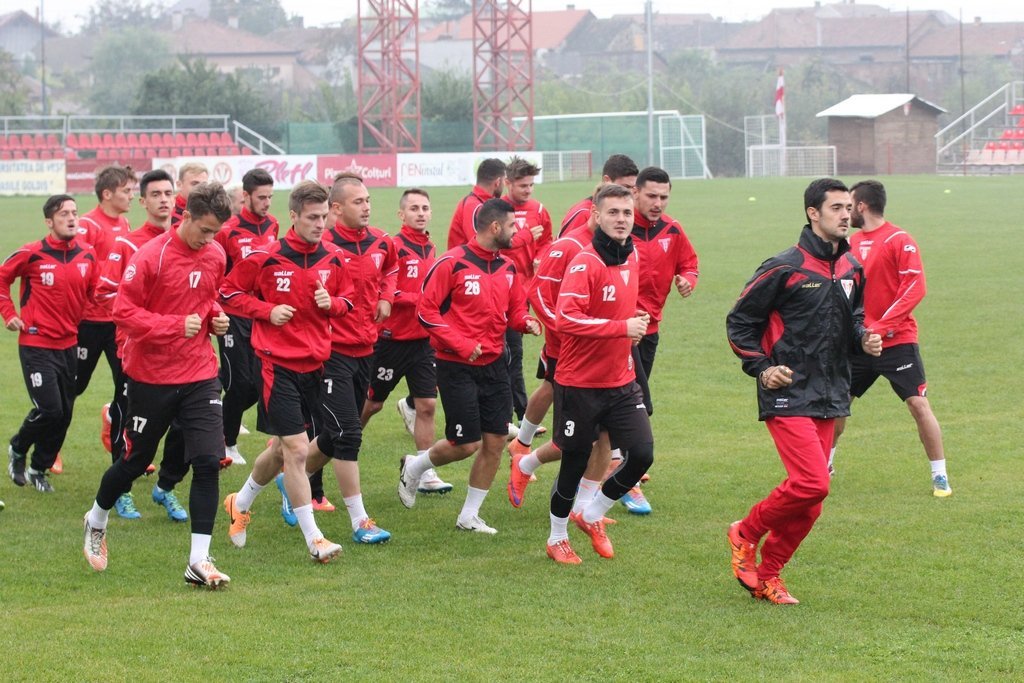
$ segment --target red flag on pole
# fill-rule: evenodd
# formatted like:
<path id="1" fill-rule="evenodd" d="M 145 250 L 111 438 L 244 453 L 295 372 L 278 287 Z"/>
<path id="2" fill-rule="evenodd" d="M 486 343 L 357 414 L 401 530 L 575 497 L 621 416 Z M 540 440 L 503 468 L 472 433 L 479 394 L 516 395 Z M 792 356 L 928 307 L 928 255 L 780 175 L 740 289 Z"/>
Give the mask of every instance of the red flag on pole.
<path id="1" fill-rule="evenodd" d="M 784 84 L 783 70 L 781 68 L 778 74 L 777 85 L 775 95 L 775 115 L 781 119 L 785 117 Z"/>

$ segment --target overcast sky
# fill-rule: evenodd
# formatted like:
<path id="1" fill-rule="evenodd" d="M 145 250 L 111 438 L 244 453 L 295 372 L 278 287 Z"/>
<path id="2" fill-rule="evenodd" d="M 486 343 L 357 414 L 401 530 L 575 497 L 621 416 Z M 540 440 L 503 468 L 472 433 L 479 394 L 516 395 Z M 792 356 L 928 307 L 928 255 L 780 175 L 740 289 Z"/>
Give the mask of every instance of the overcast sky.
<path id="1" fill-rule="evenodd" d="M 985 21 L 1024 21 L 1024 3 L 1019 0 L 974 0 L 967 2 L 960 0 L 905 0 L 901 2 L 882 1 L 872 3 L 894 11 L 940 9 L 957 18 L 962 7 L 964 21 L 971 21 L 977 15 Z M 653 0 L 654 11 L 673 12 L 706 13 L 731 21 L 754 20 L 764 15 L 773 3 L 756 0 L 732 0 L 726 3 L 719 0 Z M 308 27 L 339 21 L 356 13 L 356 0 L 340 0 L 312 3 L 305 0 L 282 0 L 283 7 L 291 14 L 302 14 Z M 42 0 L 47 20 L 60 19 L 63 26 L 75 27 L 91 5 L 100 0 Z M 574 4 L 579 9 L 589 9 L 599 16 L 606 17 L 616 13 L 641 13 L 644 7 L 644 0 L 576 0 Z M 3 0 L 1 12 L 22 9 L 34 15 L 38 12 L 41 0 Z M 564 0 L 533 0 L 534 10 L 563 10 L 568 3 Z M 786 1 L 782 0 L 778 6 L 811 6 L 813 1 Z"/>

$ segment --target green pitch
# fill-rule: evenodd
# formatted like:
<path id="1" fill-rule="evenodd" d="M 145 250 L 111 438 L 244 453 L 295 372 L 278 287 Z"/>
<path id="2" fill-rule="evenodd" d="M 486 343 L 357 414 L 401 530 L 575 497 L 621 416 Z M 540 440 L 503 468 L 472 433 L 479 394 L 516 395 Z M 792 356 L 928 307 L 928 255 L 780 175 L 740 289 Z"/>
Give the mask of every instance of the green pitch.
<path id="1" fill-rule="evenodd" d="M 94 574 L 82 558 L 82 520 L 109 459 L 98 444 L 99 410 L 111 393 L 109 374 L 102 362 L 77 411 L 63 454 L 67 473 L 52 479 L 57 493 L 48 497 L 0 478 L 0 615 L 0 677 L 4 680 L 631 680 L 1004 680 L 1024 677 L 1017 563 L 1020 557 L 1020 447 L 1024 440 L 1019 395 L 1022 323 L 1019 178 L 887 177 L 890 219 L 916 235 L 927 267 L 929 294 L 917 312 L 933 407 L 944 429 L 953 498 L 933 499 L 926 461 L 909 414 L 883 382 L 857 403 L 837 458 L 837 474 L 822 517 L 784 574 L 801 606 L 784 609 L 752 601 L 731 576 L 724 530 L 783 477 L 767 431 L 756 420 L 753 380 L 743 375 L 725 340 L 724 317 L 748 276 L 764 258 L 792 244 L 802 223 L 803 179 L 678 182 L 668 212 L 682 220 L 701 258 L 701 282 L 691 300 L 670 296 L 654 378 L 656 461 L 646 491 L 655 513 L 640 519 L 614 508 L 615 560 L 599 560 L 579 533 L 569 531 L 585 563 L 575 568 L 556 566 L 546 558 L 547 494 L 557 469 L 542 467 L 520 511 L 506 500 L 507 460 L 481 512 L 500 532 L 496 537 L 459 533 L 452 528 L 465 493 L 468 462 L 441 470 L 456 488 L 448 497 L 420 496 L 414 509 L 403 509 L 396 496 L 398 458 L 413 447 L 391 404 L 367 427 L 361 461 L 366 508 L 395 539 L 384 547 L 355 547 L 345 511 L 317 515 L 324 533 L 346 546 L 342 557 L 325 567 L 310 564 L 300 534 L 282 523 L 273 486 L 257 500 L 246 550 L 231 548 L 221 514 L 212 552 L 233 582 L 215 594 L 186 588 L 182 578 L 188 547 L 188 526 L 173 524 L 149 499 L 153 479 L 137 481 L 134 496 L 145 517 L 130 523 L 111 515 L 108 571 Z M 0 402 L 0 437 L 9 438 L 29 407 L 18 364 L 16 336 L 7 332 L 0 353 L 4 392 Z M 0 252 L 42 236 L 41 198 L 0 199 Z M 557 221 L 591 184 L 538 185 L 537 195 Z M 443 247 L 448 218 L 465 188 L 433 189 L 435 241 Z M 397 190 L 374 190 L 374 223 L 394 233 Z M 242 485 L 250 467 L 232 467 L 221 476 L 221 497 Z M 251 462 L 266 438 L 254 433 L 239 442 Z M 540 343 L 531 339 L 523 366 L 531 376 Z M 287 225 L 286 193 L 278 192 L 272 209 Z M 341 504 L 333 475 L 327 474 L 327 495 Z M 92 209 L 95 198 L 82 197 L 80 211 Z M 187 480 L 178 495 L 187 504 Z"/>

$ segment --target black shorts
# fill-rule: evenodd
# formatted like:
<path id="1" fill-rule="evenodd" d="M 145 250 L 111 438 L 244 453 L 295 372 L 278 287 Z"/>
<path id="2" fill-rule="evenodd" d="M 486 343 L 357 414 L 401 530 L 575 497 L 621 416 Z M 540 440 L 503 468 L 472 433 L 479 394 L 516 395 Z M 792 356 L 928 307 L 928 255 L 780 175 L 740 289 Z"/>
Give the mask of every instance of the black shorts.
<path id="1" fill-rule="evenodd" d="M 320 384 L 324 369 L 301 373 L 288 369 L 258 357 L 261 367 L 260 379 L 261 383 L 257 417 L 257 427 L 260 432 L 275 436 L 290 436 L 305 433 L 311 438 L 318 429 L 320 421 Z"/>
<path id="2" fill-rule="evenodd" d="M 418 340 L 396 340 L 382 339 L 376 345 L 372 363 L 368 399 L 377 402 L 385 402 L 402 378 L 405 378 L 410 394 L 413 398 L 437 398 L 437 375 L 434 349 L 430 345 L 429 340 L 425 338 Z"/>
<path id="3" fill-rule="evenodd" d="M 612 448 L 627 449 L 635 445 L 653 442 L 653 435 L 642 392 L 638 384 L 634 381 L 627 385 L 615 388 L 582 388 L 554 385 L 554 418 L 553 441 L 563 451 L 589 451 L 600 431 L 608 431 Z"/>
<path id="4" fill-rule="evenodd" d="M 481 439 L 483 433 L 506 435 L 512 413 L 512 400 L 508 377 L 508 365 L 503 355 L 485 366 L 474 366 L 463 363 L 437 360 L 437 378 L 441 401 L 445 416 L 445 436 L 451 442 L 457 445 L 475 442 Z"/>
<path id="5" fill-rule="evenodd" d="M 925 397 L 927 389 L 925 372 L 917 343 L 907 343 L 883 349 L 879 357 L 863 354 L 858 354 L 851 357 L 851 396 L 860 398 L 879 376 L 884 376 L 889 382 L 896 394 L 904 401 L 911 397 L 918 396 Z"/>
<path id="6" fill-rule="evenodd" d="M 251 345 L 251 332 L 252 320 L 230 315 L 228 332 L 224 336 L 217 337 L 220 354 L 220 379 L 226 393 L 235 390 L 248 391 L 257 384 L 260 371 L 260 365 Z"/>
<path id="7" fill-rule="evenodd" d="M 180 428 L 185 443 L 184 462 L 204 460 L 220 461 L 224 452 L 221 392 L 220 380 L 216 378 L 183 384 L 167 385 L 143 383 L 127 377 L 127 415 L 125 421 L 126 459 L 141 458 L 148 464 L 154 459 L 160 441 L 173 423 Z"/>
<path id="8" fill-rule="evenodd" d="M 546 351 L 546 347 L 542 347 L 538 362 L 536 378 L 550 383 L 555 385 L 554 377 L 557 364 L 557 358 L 552 358 L 547 355 Z"/>
<path id="9" fill-rule="evenodd" d="M 79 324 L 77 338 L 77 356 L 76 395 L 81 395 L 87 388 L 101 356 L 105 355 L 114 375 L 120 372 L 120 361 L 117 356 L 116 329 L 113 322 L 83 320 Z"/>
<path id="10" fill-rule="evenodd" d="M 324 367 L 320 393 L 321 400 L 322 432 L 318 437 L 318 446 L 324 454 L 341 460 L 356 461 L 361 447 L 362 430 L 360 416 L 366 398 L 372 357 L 355 358 L 332 352 Z"/>

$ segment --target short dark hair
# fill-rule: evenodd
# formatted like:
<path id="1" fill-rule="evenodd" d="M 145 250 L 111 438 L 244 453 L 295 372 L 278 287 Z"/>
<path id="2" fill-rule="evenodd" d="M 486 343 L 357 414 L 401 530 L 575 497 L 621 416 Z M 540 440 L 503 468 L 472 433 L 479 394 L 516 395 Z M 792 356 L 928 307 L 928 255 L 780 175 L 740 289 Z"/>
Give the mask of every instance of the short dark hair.
<path id="1" fill-rule="evenodd" d="M 71 195 L 63 194 L 50 196 L 43 205 L 43 214 L 45 219 L 51 219 L 60 209 L 66 201 L 71 201 L 77 203 Z"/>
<path id="2" fill-rule="evenodd" d="M 648 182 L 668 184 L 671 188 L 671 180 L 669 174 L 664 170 L 658 167 L 650 166 L 640 171 L 637 175 L 636 182 L 636 187 L 640 188 Z"/>
<path id="3" fill-rule="evenodd" d="M 535 165 L 531 162 L 521 157 L 516 156 L 512 156 L 507 164 L 505 172 L 506 177 L 511 181 L 518 180 L 527 177 L 535 176 L 540 174 L 541 168 Z"/>
<path id="4" fill-rule="evenodd" d="M 514 214 L 515 210 L 513 206 L 505 200 L 497 198 L 493 198 L 483 203 L 478 210 L 475 219 L 475 228 L 476 232 L 480 232 L 486 228 L 495 221 L 499 221 L 505 216 L 510 213 Z"/>
<path id="5" fill-rule="evenodd" d="M 478 185 L 494 181 L 505 176 L 506 166 L 500 159 L 494 158 L 487 158 L 482 161 L 477 168 L 476 177 L 476 181 Z"/>
<path id="6" fill-rule="evenodd" d="M 335 176 L 329 195 L 328 201 L 332 204 L 341 202 L 343 188 L 347 186 L 364 184 L 364 178 L 356 173 L 348 172 L 344 172 Z"/>
<path id="7" fill-rule="evenodd" d="M 884 215 L 887 200 L 886 191 L 883 184 L 876 180 L 864 180 L 856 183 L 850 188 L 850 192 L 855 198 L 855 202 L 864 202 L 872 212 L 880 216 Z"/>
<path id="8" fill-rule="evenodd" d="M 410 195 L 420 195 L 425 197 L 429 202 L 430 196 L 426 190 L 419 188 L 409 188 L 402 193 L 399 204 L 400 208 L 404 210 L 406 203 L 406 198 Z"/>
<path id="9" fill-rule="evenodd" d="M 144 174 L 140 180 L 140 194 L 145 195 L 148 185 L 153 182 L 160 181 L 165 181 L 170 182 L 173 190 L 174 184 L 174 179 L 165 169 L 154 169 Z"/>
<path id="10" fill-rule="evenodd" d="M 103 197 L 103 191 L 108 190 L 113 191 L 125 185 L 130 181 L 134 184 L 136 177 L 135 173 L 130 166 L 121 166 L 116 164 L 103 167 L 97 170 L 94 189 L 98 200 L 102 201 Z"/>
<path id="11" fill-rule="evenodd" d="M 639 170 L 636 164 L 629 156 L 622 154 L 612 154 L 606 161 L 602 170 L 602 174 L 612 180 L 639 175 Z"/>
<path id="12" fill-rule="evenodd" d="M 242 189 L 245 193 L 250 194 L 255 191 L 258 187 L 269 186 L 274 186 L 274 180 L 267 170 L 260 168 L 254 168 L 244 174 L 242 180 Z"/>
<path id="13" fill-rule="evenodd" d="M 812 207 L 819 211 L 827 198 L 827 192 L 834 191 L 848 192 L 849 190 L 843 182 L 837 179 L 825 177 L 817 179 L 811 182 L 806 189 L 804 195 L 804 201 L 805 215 L 807 209 Z"/>
<path id="14" fill-rule="evenodd" d="M 307 204 L 320 204 L 328 202 L 328 190 L 316 182 L 311 180 L 307 180 L 299 183 L 292 189 L 289 200 L 289 209 L 298 215 Z"/>
<path id="15" fill-rule="evenodd" d="M 219 182 L 214 181 L 200 184 L 189 194 L 185 208 L 193 219 L 211 215 L 215 216 L 220 223 L 227 221 L 231 216 L 231 202 L 225 190 Z"/>
<path id="16" fill-rule="evenodd" d="M 604 200 L 608 198 L 623 198 L 625 197 L 632 198 L 632 192 L 624 186 L 613 183 L 608 183 L 600 187 L 594 197 L 594 207 L 600 207 Z"/>

